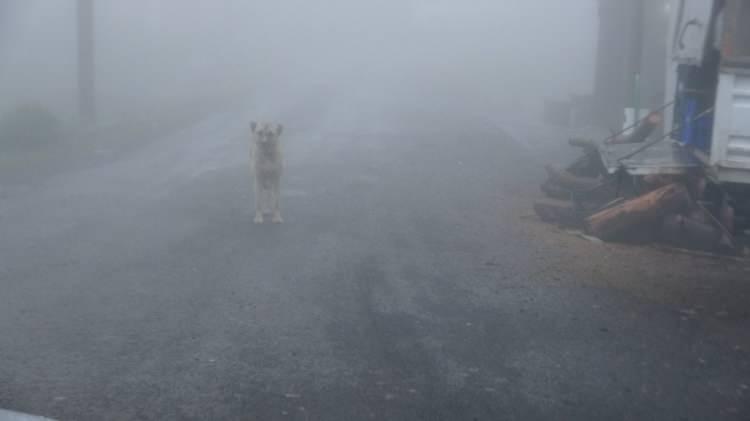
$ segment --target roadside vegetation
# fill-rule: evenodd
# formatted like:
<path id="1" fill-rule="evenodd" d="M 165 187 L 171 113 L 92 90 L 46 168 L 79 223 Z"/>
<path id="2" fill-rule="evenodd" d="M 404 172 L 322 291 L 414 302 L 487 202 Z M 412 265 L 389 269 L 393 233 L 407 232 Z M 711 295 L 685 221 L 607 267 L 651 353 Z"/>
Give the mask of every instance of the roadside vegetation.
<path id="1" fill-rule="evenodd" d="M 215 110 L 219 110 L 232 101 L 225 98 L 201 98 L 188 101 L 184 100 L 163 101 L 129 111 L 118 112 L 115 117 L 103 118 L 94 127 L 82 128 L 71 122 L 64 121 L 48 108 L 40 104 L 20 104 L 0 116 L 0 187 L 12 184 L 28 184 L 43 180 L 63 172 L 112 161 L 161 137 L 199 121 Z"/>

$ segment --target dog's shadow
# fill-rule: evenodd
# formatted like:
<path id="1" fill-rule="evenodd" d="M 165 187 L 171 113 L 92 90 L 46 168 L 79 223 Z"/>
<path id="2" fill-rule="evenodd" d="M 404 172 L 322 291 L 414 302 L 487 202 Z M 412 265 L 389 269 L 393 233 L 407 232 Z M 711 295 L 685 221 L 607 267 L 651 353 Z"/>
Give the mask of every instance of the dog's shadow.
<path id="1" fill-rule="evenodd" d="M 285 230 L 286 223 L 280 224 L 271 222 L 270 220 L 263 223 L 256 223 L 255 224 L 251 217 L 248 222 L 248 227 L 244 230 L 250 238 L 253 243 L 260 244 L 265 246 L 281 244 L 287 230 Z"/>

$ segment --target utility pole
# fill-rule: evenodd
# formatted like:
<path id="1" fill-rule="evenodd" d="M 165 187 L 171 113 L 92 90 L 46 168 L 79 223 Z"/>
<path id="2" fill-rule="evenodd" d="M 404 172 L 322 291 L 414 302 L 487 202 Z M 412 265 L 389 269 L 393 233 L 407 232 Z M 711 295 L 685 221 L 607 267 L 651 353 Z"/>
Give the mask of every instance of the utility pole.
<path id="1" fill-rule="evenodd" d="M 634 122 L 640 120 L 641 100 L 641 73 L 643 50 L 643 41 L 644 43 L 643 32 L 645 30 L 644 21 L 644 0 L 634 0 L 634 8 L 633 37 L 631 50 L 632 54 L 631 60 L 632 72 L 633 106 L 634 118 Z"/>
<path id="2" fill-rule="evenodd" d="M 94 35 L 94 0 L 77 0 L 78 58 L 78 95 L 79 115 L 82 124 L 94 124 L 96 121 L 96 100 L 95 48 Z"/>

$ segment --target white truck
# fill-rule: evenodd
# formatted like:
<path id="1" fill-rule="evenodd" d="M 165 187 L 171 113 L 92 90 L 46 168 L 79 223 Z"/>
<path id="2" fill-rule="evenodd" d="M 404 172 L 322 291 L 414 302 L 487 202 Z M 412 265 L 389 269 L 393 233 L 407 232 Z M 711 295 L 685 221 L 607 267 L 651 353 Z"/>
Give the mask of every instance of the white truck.
<path id="1" fill-rule="evenodd" d="M 670 6 L 670 39 L 668 43 L 666 102 L 675 101 L 675 113 L 667 116 L 665 128 L 676 128 L 689 125 L 685 104 L 693 100 L 703 104 L 709 124 L 706 139 L 695 139 L 701 136 L 700 130 L 679 129 L 678 139 L 684 143 L 694 143 L 697 150 L 702 150 L 717 182 L 749 185 L 748 190 L 735 185 L 732 190 L 743 191 L 744 196 L 750 193 L 750 2 L 743 0 L 673 0 Z M 688 80 L 693 69 L 703 75 L 696 80 Z"/>

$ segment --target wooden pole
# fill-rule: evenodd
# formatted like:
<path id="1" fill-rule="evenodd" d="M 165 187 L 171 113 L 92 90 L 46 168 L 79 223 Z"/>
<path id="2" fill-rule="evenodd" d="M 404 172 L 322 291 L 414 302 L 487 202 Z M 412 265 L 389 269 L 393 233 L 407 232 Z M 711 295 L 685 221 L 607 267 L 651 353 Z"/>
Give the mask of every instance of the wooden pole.
<path id="1" fill-rule="evenodd" d="M 95 72 L 95 52 L 94 29 L 94 0 L 78 0 L 77 5 L 78 61 L 78 98 L 79 114 L 81 122 L 85 124 L 93 124 L 96 120 L 96 104 L 95 99 L 96 95 L 95 88 L 96 83 Z"/>
<path id="2" fill-rule="evenodd" d="M 645 30 L 644 21 L 644 0 L 635 0 L 634 15 L 632 49 L 632 78 L 634 121 L 636 122 L 640 120 L 641 98 L 640 100 L 641 80 L 641 73 L 643 49 L 643 31 Z"/>

